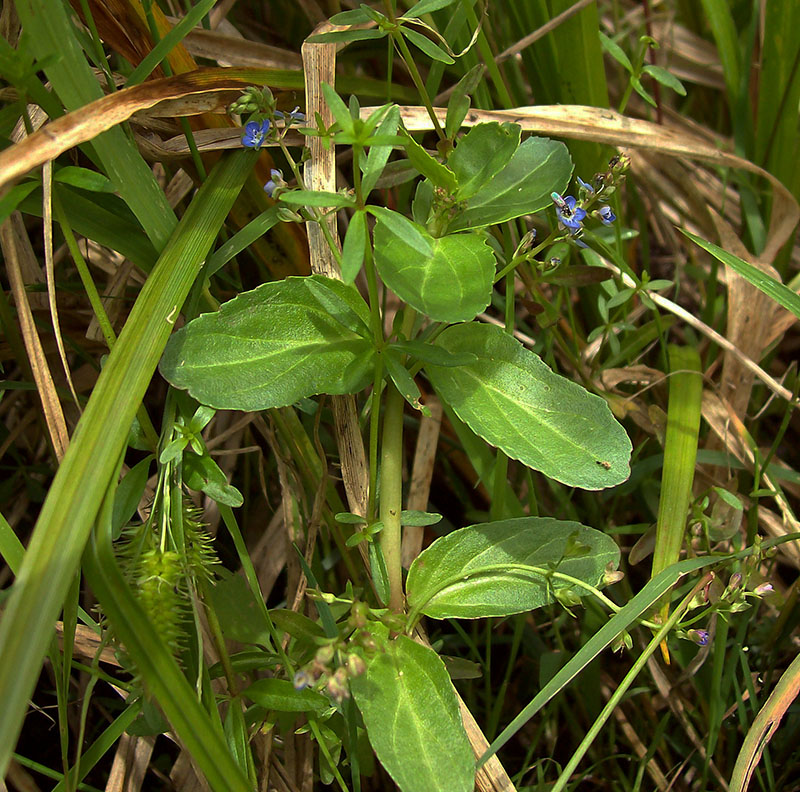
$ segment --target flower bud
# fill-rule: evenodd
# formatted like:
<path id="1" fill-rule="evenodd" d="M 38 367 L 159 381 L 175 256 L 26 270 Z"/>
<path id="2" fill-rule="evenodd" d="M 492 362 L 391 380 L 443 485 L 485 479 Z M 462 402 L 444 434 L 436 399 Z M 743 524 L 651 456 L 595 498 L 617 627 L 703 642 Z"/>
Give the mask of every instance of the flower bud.
<path id="1" fill-rule="evenodd" d="M 346 669 L 340 666 L 328 680 L 326 684 L 326 689 L 328 693 L 337 703 L 341 703 L 344 699 L 349 697 L 348 676 Z"/>
<path id="2" fill-rule="evenodd" d="M 764 582 L 759 585 L 754 589 L 753 593 L 760 597 L 773 593 L 774 589 L 770 582 Z"/>
<path id="3" fill-rule="evenodd" d="M 709 641 L 709 635 L 708 631 L 701 629 L 690 629 L 687 633 L 687 637 L 698 645 L 701 646 L 706 646 Z"/>
<path id="4" fill-rule="evenodd" d="M 352 653 L 347 656 L 347 671 L 351 677 L 359 676 L 366 671 L 366 663 L 358 654 Z"/>

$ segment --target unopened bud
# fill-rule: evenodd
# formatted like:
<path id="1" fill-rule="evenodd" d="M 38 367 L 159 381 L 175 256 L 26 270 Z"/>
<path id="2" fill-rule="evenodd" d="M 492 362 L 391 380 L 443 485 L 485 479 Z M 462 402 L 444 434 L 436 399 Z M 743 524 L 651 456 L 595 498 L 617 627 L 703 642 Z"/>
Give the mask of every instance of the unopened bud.
<path id="1" fill-rule="evenodd" d="M 347 669 L 351 677 L 359 676 L 365 672 L 366 668 L 366 663 L 358 654 L 352 653 L 347 656 Z"/>

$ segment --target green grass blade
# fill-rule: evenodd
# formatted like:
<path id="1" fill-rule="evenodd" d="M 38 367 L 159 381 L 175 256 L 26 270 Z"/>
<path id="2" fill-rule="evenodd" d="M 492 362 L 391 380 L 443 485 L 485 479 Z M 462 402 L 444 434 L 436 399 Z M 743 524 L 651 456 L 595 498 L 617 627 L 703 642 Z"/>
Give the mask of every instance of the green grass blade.
<path id="1" fill-rule="evenodd" d="M 126 88 L 138 84 L 145 80 L 152 72 L 183 39 L 202 19 L 213 7 L 217 0 L 201 0 L 169 31 L 143 59 L 130 75 L 126 83 Z"/>
<path id="2" fill-rule="evenodd" d="M 101 97 L 103 92 L 78 43 L 62 0 L 18 0 L 16 7 L 31 46 L 39 60 L 52 59 L 44 70 L 56 93 L 68 110 L 75 110 Z M 92 145 L 105 172 L 141 223 L 150 239 L 159 251 L 163 248 L 175 227 L 176 218 L 152 173 L 133 143 L 119 126 L 100 135 L 93 140 Z"/>
<path id="3" fill-rule="evenodd" d="M 783 284 L 752 265 L 731 253 L 680 228 L 681 232 L 721 262 L 729 266 L 748 281 L 800 319 L 800 296 Z"/>
<path id="4" fill-rule="evenodd" d="M 258 155 L 244 149 L 220 160 L 190 205 L 141 292 L 99 378 L 46 499 L 0 625 L 0 699 L 5 703 L 0 718 L 0 776 L 5 771 L 57 616 L 103 498 L 127 438 L 129 428 L 157 364 L 178 313 L 202 263 Z"/>
<path id="5" fill-rule="evenodd" d="M 664 458 L 652 574 L 656 576 L 664 569 L 678 560 L 684 536 L 695 471 L 702 393 L 702 378 L 700 358 L 695 348 L 673 346 L 669 348 L 670 371 L 669 384 L 669 398 Z"/>
<path id="6" fill-rule="evenodd" d="M 97 738 L 94 742 L 81 756 L 77 774 L 77 782 L 82 781 L 91 770 L 113 746 L 135 719 L 141 710 L 141 702 L 137 701 L 128 706 Z M 61 781 L 53 788 L 53 792 L 63 792 L 69 788 L 63 776 Z M 73 783 L 75 778 L 73 774 Z"/>
<path id="7" fill-rule="evenodd" d="M 24 547 L 10 525 L 2 514 L 0 514 L 0 556 L 8 566 L 12 573 L 16 574 L 22 562 L 25 552 Z"/>

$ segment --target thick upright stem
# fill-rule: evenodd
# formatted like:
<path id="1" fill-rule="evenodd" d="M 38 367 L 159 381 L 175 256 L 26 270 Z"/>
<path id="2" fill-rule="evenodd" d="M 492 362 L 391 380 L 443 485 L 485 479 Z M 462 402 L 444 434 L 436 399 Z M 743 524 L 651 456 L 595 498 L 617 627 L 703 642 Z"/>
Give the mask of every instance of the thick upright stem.
<path id="1" fill-rule="evenodd" d="M 402 436 L 404 399 L 392 382 L 387 382 L 382 438 L 380 479 L 380 518 L 383 524 L 383 528 L 380 534 L 380 544 L 388 572 L 390 591 L 390 609 L 402 613 L 403 607 L 401 552 L 402 474 Z"/>

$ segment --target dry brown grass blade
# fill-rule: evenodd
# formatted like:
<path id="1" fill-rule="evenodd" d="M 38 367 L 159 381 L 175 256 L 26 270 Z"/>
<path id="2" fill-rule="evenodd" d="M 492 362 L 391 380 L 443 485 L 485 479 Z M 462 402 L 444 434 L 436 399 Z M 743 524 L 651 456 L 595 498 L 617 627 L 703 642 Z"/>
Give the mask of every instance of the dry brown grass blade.
<path id="1" fill-rule="evenodd" d="M 755 467 L 755 456 L 748 443 L 746 429 L 733 408 L 729 403 L 709 391 L 703 393 L 702 414 L 704 419 L 730 454 L 742 463 L 752 473 Z M 776 521 L 767 518 L 763 507 L 759 509 L 759 521 L 770 535 L 781 536 L 800 530 L 800 525 L 791 507 L 768 474 L 762 472 L 761 484 L 775 493 L 773 497 L 781 513 L 780 525 L 776 525 Z M 797 567 L 800 556 L 796 543 L 784 543 L 778 547 L 779 552 L 791 563 Z"/>
<path id="2" fill-rule="evenodd" d="M 734 768 L 731 780 L 730 792 L 743 792 L 747 790 L 754 770 L 763 752 L 773 735 L 777 730 L 784 715 L 800 693 L 800 654 L 794 660 L 782 675 L 776 686 L 754 720 L 746 736 Z"/>
<path id="3" fill-rule="evenodd" d="M 727 337 L 742 353 L 755 360 L 760 360 L 768 344 L 775 318 L 780 307 L 774 300 L 726 266 L 728 299 L 727 306 Z M 729 401 L 735 413 L 741 418 L 745 415 L 750 399 L 754 378 L 752 372 L 746 370 L 736 356 L 725 353 L 720 386 L 721 396 Z M 751 256 L 730 225 L 713 211 L 712 217 L 718 229 L 721 245 L 726 250 L 741 258 L 777 280 L 782 280 L 777 271 L 765 260 Z"/>
<path id="4" fill-rule="evenodd" d="M 800 209 L 794 197 L 778 179 L 760 167 L 707 141 L 670 128 L 642 120 L 626 117 L 613 110 L 579 105 L 542 105 L 499 111 L 470 110 L 464 122 L 465 127 L 492 121 L 517 123 L 526 131 L 557 137 L 606 143 L 614 146 L 639 148 L 670 156 L 705 161 L 717 166 L 743 169 L 767 180 L 774 190 L 775 200 L 768 238 L 761 260 L 772 261 L 793 232 L 800 216 Z M 410 131 L 422 131 L 432 129 L 426 108 L 405 106 L 400 109 L 405 126 Z M 437 117 L 443 124 L 446 116 L 446 108 L 435 108 Z M 362 117 L 366 117 L 377 108 L 366 107 L 362 109 Z"/>
<path id="5" fill-rule="evenodd" d="M 42 403 L 46 423 L 53 447 L 59 462 L 63 457 L 69 442 L 69 438 L 63 412 L 33 318 L 21 273 L 21 260 L 26 259 L 35 262 L 35 256 L 19 213 L 15 212 L 0 227 L 0 243 L 6 263 L 8 275 L 17 310 L 23 338 L 33 375 Z"/>
<path id="6" fill-rule="evenodd" d="M 368 467 L 354 396 L 334 396 L 332 402 L 344 486 L 351 512 L 366 515 L 368 484 Z M 318 112 L 326 125 L 333 123 L 332 113 L 324 101 L 321 91 L 321 83 L 335 84 L 335 45 L 305 42 L 302 51 L 306 84 L 306 116 L 313 119 Z M 333 146 L 326 150 L 320 138 L 309 138 L 310 159 L 305 166 L 305 180 L 307 189 L 336 192 L 336 175 L 335 152 Z M 312 272 L 340 279 L 341 275 L 333 253 L 329 248 L 320 228 L 315 222 L 307 225 Z M 334 240 L 339 244 L 335 215 L 330 215 L 325 221 Z"/>
<path id="7" fill-rule="evenodd" d="M 427 509 L 442 419 L 443 409 L 441 403 L 436 396 L 426 397 L 425 404 L 430 411 L 430 415 L 421 417 L 406 506 L 407 510 L 423 511 Z M 402 546 L 402 566 L 408 569 L 421 550 L 424 531 L 422 527 L 406 525 L 403 529 Z"/>
<path id="8" fill-rule="evenodd" d="M 101 133 L 129 119 L 134 113 L 152 108 L 166 100 L 175 100 L 206 94 L 217 94 L 213 106 L 220 108 L 237 96 L 244 87 L 260 82 L 270 82 L 271 73 L 267 70 L 240 70 L 211 68 L 151 81 L 108 95 L 51 122 L 17 144 L 0 152 L 0 187 L 16 179 L 73 147 L 92 139 Z M 208 112 L 205 106 L 197 112 Z"/>
<path id="9" fill-rule="evenodd" d="M 53 250 L 52 184 L 52 161 L 44 164 L 42 177 L 43 189 L 43 233 L 45 266 L 49 307 L 55 340 L 67 383 L 76 406 L 80 413 L 80 403 L 74 386 L 62 336 L 57 305 L 57 291 L 55 281 Z"/>
<path id="10" fill-rule="evenodd" d="M 296 52 L 215 31 L 194 29 L 186 37 L 183 43 L 190 55 L 220 62 L 220 65 L 280 69 L 300 69 L 303 62 Z"/>
<path id="11" fill-rule="evenodd" d="M 153 751 L 156 737 L 152 736 L 142 737 L 123 734 L 117 746 L 108 781 L 105 788 L 106 792 L 139 792 L 142 788 Z"/>

